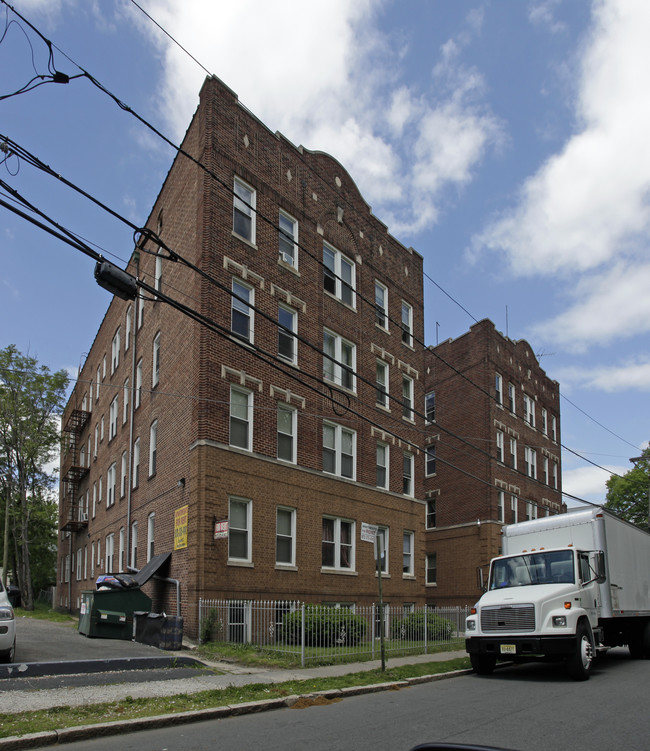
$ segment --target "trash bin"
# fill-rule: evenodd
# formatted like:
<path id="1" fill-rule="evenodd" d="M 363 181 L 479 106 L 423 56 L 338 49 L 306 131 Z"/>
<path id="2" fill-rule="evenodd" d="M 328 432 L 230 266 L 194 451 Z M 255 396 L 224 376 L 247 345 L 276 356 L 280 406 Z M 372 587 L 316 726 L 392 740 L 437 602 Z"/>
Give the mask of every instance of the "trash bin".
<path id="1" fill-rule="evenodd" d="M 151 598 L 144 594 L 138 587 L 125 589 L 82 591 L 82 599 L 78 629 L 80 633 L 90 637 L 111 638 L 129 640 L 133 639 L 133 615 L 136 610 L 147 610 L 151 608 Z"/>
<path id="2" fill-rule="evenodd" d="M 183 617 L 147 612 L 134 612 L 134 637 L 135 641 L 162 649 L 175 651 L 182 649 L 183 623 Z"/>

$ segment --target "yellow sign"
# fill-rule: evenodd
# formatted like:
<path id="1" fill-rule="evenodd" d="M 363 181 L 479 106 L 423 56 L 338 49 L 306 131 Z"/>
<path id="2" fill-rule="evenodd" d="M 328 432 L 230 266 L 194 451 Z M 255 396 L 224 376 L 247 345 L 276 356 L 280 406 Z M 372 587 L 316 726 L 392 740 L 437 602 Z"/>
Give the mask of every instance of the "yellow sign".
<path id="1" fill-rule="evenodd" d="M 187 548 L 188 526 L 188 505 L 175 510 L 174 517 L 174 550 Z"/>

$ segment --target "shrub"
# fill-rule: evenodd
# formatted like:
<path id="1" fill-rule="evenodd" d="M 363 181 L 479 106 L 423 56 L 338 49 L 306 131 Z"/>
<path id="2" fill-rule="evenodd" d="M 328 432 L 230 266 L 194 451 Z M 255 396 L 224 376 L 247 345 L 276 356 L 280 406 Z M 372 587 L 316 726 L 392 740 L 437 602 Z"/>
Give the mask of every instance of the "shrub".
<path id="1" fill-rule="evenodd" d="M 408 614 L 403 618 L 393 621 L 391 625 L 391 638 L 396 639 L 405 638 L 424 642 L 425 636 L 425 611 Z M 426 611 L 426 623 L 427 641 L 445 641 L 451 638 L 454 628 L 453 623 L 431 611 Z"/>
<path id="2" fill-rule="evenodd" d="M 329 647 L 337 645 L 355 645 L 364 640 L 367 630 L 367 621 L 362 617 L 356 615 L 350 611 L 327 606 L 313 605 L 306 605 L 305 610 L 305 646 Z M 301 640 L 302 610 L 300 609 L 284 615 L 280 637 L 286 644 L 300 644 Z"/>

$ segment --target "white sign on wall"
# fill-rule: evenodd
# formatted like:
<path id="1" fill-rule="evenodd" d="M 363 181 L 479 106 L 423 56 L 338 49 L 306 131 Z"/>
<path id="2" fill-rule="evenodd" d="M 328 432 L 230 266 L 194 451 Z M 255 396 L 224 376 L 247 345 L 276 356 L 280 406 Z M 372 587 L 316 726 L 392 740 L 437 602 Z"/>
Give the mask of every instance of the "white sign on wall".
<path id="1" fill-rule="evenodd" d="M 369 524 L 362 522 L 360 536 L 362 541 L 374 543 L 376 542 L 376 539 L 378 530 L 378 526 Z"/>

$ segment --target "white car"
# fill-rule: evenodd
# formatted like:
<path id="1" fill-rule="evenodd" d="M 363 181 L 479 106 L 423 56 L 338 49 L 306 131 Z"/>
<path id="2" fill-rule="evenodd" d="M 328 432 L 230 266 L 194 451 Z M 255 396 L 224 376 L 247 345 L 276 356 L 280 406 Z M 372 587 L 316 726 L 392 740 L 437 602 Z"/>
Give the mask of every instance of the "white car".
<path id="1" fill-rule="evenodd" d="M 13 662 L 15 651 L 15 620 L 14 611 L 9 601 L 7 593 L 0 579 L 0 662 L 10 663 Z"/>

